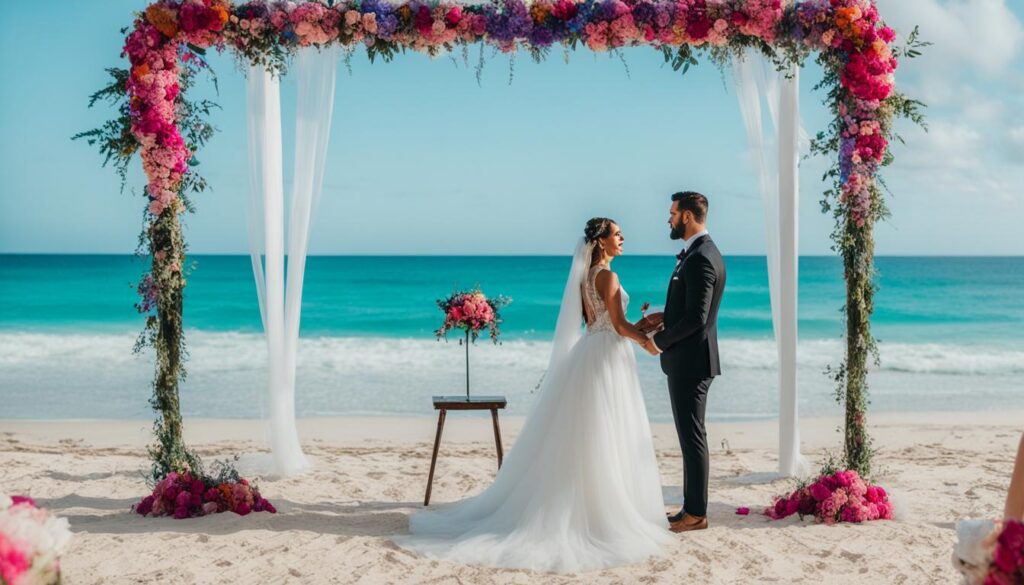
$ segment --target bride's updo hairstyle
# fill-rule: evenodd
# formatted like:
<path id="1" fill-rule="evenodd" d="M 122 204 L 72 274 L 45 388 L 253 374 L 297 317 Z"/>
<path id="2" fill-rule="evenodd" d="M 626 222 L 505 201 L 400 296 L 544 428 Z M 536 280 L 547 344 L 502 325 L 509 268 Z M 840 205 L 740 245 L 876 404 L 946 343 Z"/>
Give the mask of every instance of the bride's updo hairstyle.
<path id="1" fill-rule="evenodd" d="M 592 243 L 599 239 L 609 236 L 611 232 L 611 228 L 615 221 L 609 218 L 596 217 L 589 220 L 586 224 L 584 231 L 584 238 L 587 243 Z"/>

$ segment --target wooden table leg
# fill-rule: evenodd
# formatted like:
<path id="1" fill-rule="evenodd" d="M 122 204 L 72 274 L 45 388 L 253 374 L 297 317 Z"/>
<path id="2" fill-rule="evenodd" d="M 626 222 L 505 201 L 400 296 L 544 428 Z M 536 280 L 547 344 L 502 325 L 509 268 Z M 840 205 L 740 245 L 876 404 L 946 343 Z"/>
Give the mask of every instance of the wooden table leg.
<path id="1" fill-rule="evenodd" d="M 503 453 L 497 409 L 491 409 L 493 425 L 495 437 L 498 460 L 498 468 L 502 467 Z"/>
<path id="2" fill-rule="evenodd" d="M 446 415 L 446 410 L 442 409 L 439 412 L 439 416 L 437 430 L 435 440 L 426 490 L 424 506 L 428 506 L 429 504 L 436 464 L 442 432 Z"/>

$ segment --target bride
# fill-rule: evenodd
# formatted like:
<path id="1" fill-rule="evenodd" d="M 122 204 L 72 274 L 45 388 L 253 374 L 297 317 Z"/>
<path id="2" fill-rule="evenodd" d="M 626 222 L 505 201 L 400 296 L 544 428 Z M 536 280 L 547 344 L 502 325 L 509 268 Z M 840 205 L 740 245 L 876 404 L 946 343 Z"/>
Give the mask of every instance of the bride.
<path id="1" fill-rule="evenodd" d="M 576 249 L 556 327 L 549 367 L 527 420 L 492 485 L 475 497 L 414 514 L 410 519 L 410 535 L 396 538 L 399 545 L 426 555 L 468 564 L 561 572 L 578 572 L 637 562 L 662 552 L 661 546 L 672 541 L 666 517 L 657 463 L 630 339 L 650 350 L 648 338 L 624 318 L 628 297 L 609 265 L 621 253 L 624 239 L 616 222 L 606 218 L 591 218 Z M 581 320 L 586 322 L 586 332 L 581 336 Z"/>

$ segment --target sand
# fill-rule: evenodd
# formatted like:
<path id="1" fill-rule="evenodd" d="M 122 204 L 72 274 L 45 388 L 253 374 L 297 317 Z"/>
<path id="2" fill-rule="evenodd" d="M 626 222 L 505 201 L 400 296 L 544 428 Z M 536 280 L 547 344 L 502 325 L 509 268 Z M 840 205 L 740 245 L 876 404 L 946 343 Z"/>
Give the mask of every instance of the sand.
<path id="1" fill-rule="evenodd" d="M 773 522 L 758 514 L 776 495 L 793 488 L 793 481 L 774 478 L 776 434 L 774 421 L 709 425 L 712 452 L 710 530 L 681 535 L 665 556 L 634 565 L 578 575 L 561 575 L 465 566 L 418 557 L 392 544 L 387 536 L 406 532 L 408 515 L 422 504 L 436 421 L 425 418 L 321 418 L 299 421 L 304 448 L 315 461 L 314 470 L 298 478 L 259 481 L 261 491 L 280 509 L 278 514 L 257 513 L 242 517 L 229 513 L 188 520 L 142 518 L 128 511 L 146 492 L 148 421 L 0 421 L 0 491 L 26 494 L 70 521 L 75 537 L 63 563 L 65 583 L 576 583 L 955 583 L 959 579 L 950 564 L 955 522 L 962 518 L 994 517 L 1000 513 L 1024 419 L 1024 412 L 878 415 L 870 419 L 877 450 L 877 481 L 894 495 L 898 520 L 830 527 L 794 518 Z M 432 499 L 436 504 L 478 493 L 493 479 L 496 464 L 489 418 L 452 414 L 447 423 Z M 257 420 L 187 420 L 186 438 L 206 460 L 262 450 L 262 427 Z M 681 460 L 671 425 L 653 425 L 667 503 L 677 502 L 681 492 Z M 804 453 L 815 463 L 841 446 L 840 419 L 815 419 L 802 421 Z M 513 444 L 521 419 L 502 419 L 506 446 Z M 749 517 L 734 514 L 740 505 L 754 509 Z"/>

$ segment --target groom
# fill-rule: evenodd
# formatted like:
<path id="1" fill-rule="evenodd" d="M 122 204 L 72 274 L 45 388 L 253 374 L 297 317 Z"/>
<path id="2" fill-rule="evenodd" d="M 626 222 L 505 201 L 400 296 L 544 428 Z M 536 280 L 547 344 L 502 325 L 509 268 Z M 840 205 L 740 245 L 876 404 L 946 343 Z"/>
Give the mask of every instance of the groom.
<path id="1" fill-rule="evenodd" d="M 671 531 L 678 532 L 706 529 L 708 525 L 707 514 L 709 459 L 705 427 L 705 413 L 707 393 L 714 377 L 721 374 L 717 338 L 717 314 L 726 282 L 726 269 L 721 254 L 705 228 L 709 202 L 704 195 L 694 192 L 680 192 L 672 195 L 670 213 L 671 239 L 682 240 L 683 248 L 670 281 L 664 312 L 651 314 L 636 325 L 644 332 L 657 331 L 648 347 L 653 356 L 660 354 L 661 367 L 667 378 L 674 420 L 684 459 L 684 501 L 682 509 L 669 517 Z"/>

